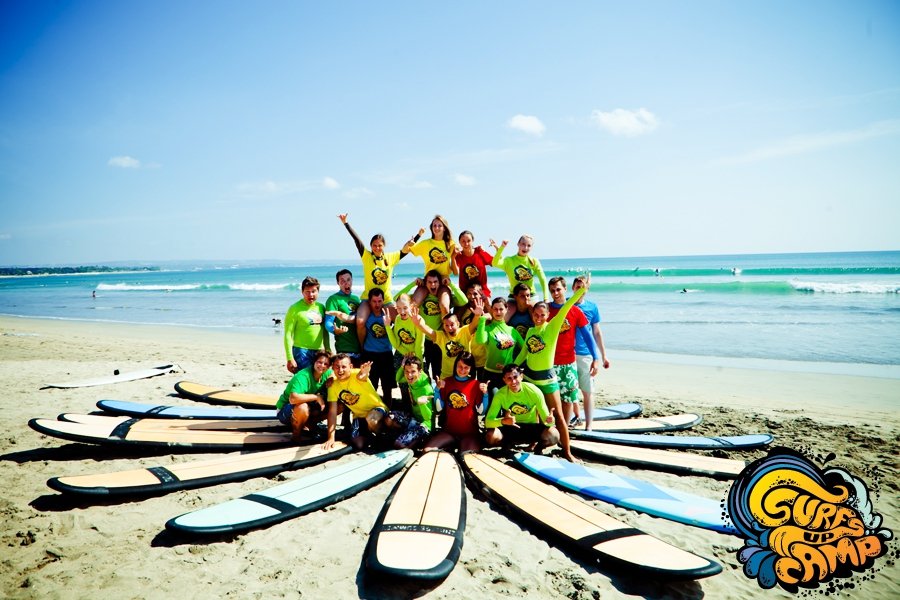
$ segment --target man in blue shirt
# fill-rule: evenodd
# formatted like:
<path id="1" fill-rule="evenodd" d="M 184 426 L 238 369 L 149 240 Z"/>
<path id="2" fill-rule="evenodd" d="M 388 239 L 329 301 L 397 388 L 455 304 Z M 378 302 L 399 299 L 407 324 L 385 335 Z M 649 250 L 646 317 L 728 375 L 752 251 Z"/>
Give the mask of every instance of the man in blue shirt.
<path id="1" fill-rule="evenodd" d="M 575 352 L 579 383 L 579 387 L 582 393 L 584 408 L 585 429 L 589 431 L 592 429 L 593 387 L 593 378 L 598 372 L 596 364 L 586 343 L 580 337 L 576 336 Z M 600 353 L 600 359 L 604 369 L 608 369 L 610 365 L 604 344 L 600 323 L 601 319 L 597 305 L 586 299 L 587 292 L 576 304 L 587 318 L 597 347 Z M 589 289 L 590 283 L 590 274 L 576 276 L 573 282 L 573 292 L 582 287 Z M 577 416 L 577 403 L 575 409 Z"/>

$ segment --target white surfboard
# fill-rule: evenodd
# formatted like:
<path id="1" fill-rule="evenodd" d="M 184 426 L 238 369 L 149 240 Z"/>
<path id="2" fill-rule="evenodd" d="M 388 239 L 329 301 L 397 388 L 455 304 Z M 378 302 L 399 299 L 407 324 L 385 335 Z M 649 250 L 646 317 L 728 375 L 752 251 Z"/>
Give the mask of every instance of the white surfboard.
<path id="1" fill-rule="evenodd" d="M 152 368 L 124 373 L 115 374 L 108 376 L 62 383 L 51 383 L 44 386 L 40 389 L 55 388 L 65 389 L 87 387 L 118 383 L 154 377 L 170 373 L 181 372 L 180 366 L 173 364 L 167 364 Z"/>

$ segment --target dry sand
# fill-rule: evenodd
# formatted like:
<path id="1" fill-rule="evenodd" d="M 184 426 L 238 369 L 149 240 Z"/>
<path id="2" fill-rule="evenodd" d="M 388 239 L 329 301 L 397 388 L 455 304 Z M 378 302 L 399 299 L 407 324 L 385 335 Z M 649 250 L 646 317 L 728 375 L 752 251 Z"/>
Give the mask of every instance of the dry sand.
<path id="1" fill-rule="evenodd" d="M 387 584 L 368 581 L 360 564 L 368 533 L 397 477 L 331 507 L 282 524 L 225 539 L 201 542 L 173 537 L 162 526 L 170 517 L 268 487 L 297 476 L 297 472 L 148 498 L 101 502 L 65 497 L 45 486 L 49 477 L 119 470 L 217 456 L 133 450 L 70 443 L 39 435 L 26 426 L 30 418 L 94 410 L 97 399 L 112 399 L 188 405 L 190 401 L 170 397 L 175 382 L 183 379 L 277 396 L 289 376 L 283 366 L 280 336 L 245 335 L 195 329 L 1 318 L 0 326 L 0 378 L 5 382 L 0 443 L 0 479 L 5 489 L 0 499 L 0 596 L 11 598 L 212 598 L 404 598 L 517 597 L 540 598 L 791 598 L 782 590 L 762 590 L 743 574 L 736 556 L 741 540 L 598 503 L 608 514 L 674 544 L 722 563 L 723 573 L 697 582 L 665 583 L 608 570 L 570 557 L 565 549 L 541 540 L 469 491 L 465 543 L 457 567 L 447 579 L 431 588 L 409 583 Z M 612 351 L 613 367 L 601 375 L 597 406 L 639 400 L 647 416 L 696 411 L 705 418 L 691 433 L 710 435 L 772 432 L 778 444 L 819 454 L 836 453 L 833 465 L 843 466 L 875 487 L 874 505 L 888 528 L 898 531 L 898 415 L 900 380 L 619 361 Z M 75 380 L 150 367 L 174 361 L 184 373 L 93 388 L 38 390 L 48 382 Z M 900 598 L 900 568 L 887 556 L 877 560 L 875 577 L 828 597 Z M 607 469 L 719 499 L 724 498 L 730 484 L 726 481 L 599 465 Z M 749 460 L 764 456 L 765 451 L 729 452 L 729 457 Z"/>

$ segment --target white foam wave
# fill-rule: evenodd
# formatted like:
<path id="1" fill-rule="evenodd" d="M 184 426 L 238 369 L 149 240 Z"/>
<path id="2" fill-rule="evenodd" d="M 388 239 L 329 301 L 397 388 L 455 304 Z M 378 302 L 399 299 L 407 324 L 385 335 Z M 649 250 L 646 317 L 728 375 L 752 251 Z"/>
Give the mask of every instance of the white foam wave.
<path id="1" fill-rule="evenodd" d="M 895 294 L 900 293 L 900 284 L 892 283 L 859 282 L 849 283 L 804 282 L 795 281 L 791 281 L 790 284 L 795 290 L 803 292 L 845 294 Z"/>

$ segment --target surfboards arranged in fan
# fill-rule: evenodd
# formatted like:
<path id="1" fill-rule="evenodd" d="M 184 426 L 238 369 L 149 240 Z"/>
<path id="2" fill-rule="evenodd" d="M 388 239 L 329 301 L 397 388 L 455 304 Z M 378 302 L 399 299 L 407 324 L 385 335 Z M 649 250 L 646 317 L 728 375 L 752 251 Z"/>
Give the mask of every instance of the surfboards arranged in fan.
<path id="1" fill-rule="evenodd" d="M 620 463 L 648 469 L 722 478 L 735 478 L 746 466 L 746 461 L 707 456 L 684 452 L 609 444 L 591 441 L 572 440 L 570 444 L 573 451 L 580 456 L 593 460 Z"/>
<path id="2" fill-rule="evenodd" d="M 230 419 L 247 420 L 251 419 L 268 420 L 276 419 L 276 409 L 255 409 L 219 407 L 197 405 L 191 406 L 160 405 L 149 403 L 143 403 L 115 400 L 100 400 L 95 405 L 107 414 L 146 418 L 173 419 Z"/>
<path id="3" fill-rule="evenodd" d="M 169 520 L 166 524 L 166 529 L 191 534 L 215 534 L 240 532 L 270 525 L 314 511 L 351 496 L 388 478 L 405 467 L 412 456 L 412 450 L 389 451 L 360 458 L 351 459 L 271 488 L 220 504 L 184 514 Z"/>
<path id="4" fill-rule="evenodd" d="M 181 370 L 176 364 L 165 364 L 156 367 L 128 372 L 122 373 L 117 372 L 112 375 L 61 383 L 52 383 L 44 385 L 41 389 L 53 388 L 68 389 L 112 384 L 150 378 Z"/>
<path id="5" fill-rule="evenodd" d="M 600 421 L 618 419 L 625 419 L 637 416 L 642 412 L 642 406 L 638 403 L 624 403 L 606 407 L 594 407 L 592 414 L 592 421 Z"/>
<path id="6" fill-rule="evenodd" d="M 290 432 L 250 431 L 195 430 L 180 428 L 156 429 L 143 426 L 134 426 L 130 419 L 122 423 L 112 417 L 111 422 L 88 424 L 45 419 L 31 419 L 27 424 L 34 430 L 46 435 L 66 440 L 85 443 L 117 445 L 126 445 L 180 448 L 187 450 L 219 450 L 252 448 L 290 444 L 292 441 Z"/>
<path id="7" fill-rule="evenodd" d="M 324 450 L 321 444 L 317 444 L 240 454 L 233 454 L 209 460 L 196 460 L 166 465 L 112 472 L 55 477 L 46 482 L 50 488 L 63 493 L 97 496 L 148 495 L 167 493 L 178 490 L 195 488 L 248 479 L 253 477 L 270 476 L 286 470 L 300 469 L 342 456 L 352 451 L 350 446 L 338 442 L 329 450 Z"/>
<path id="8" fill-rule="evenodd" d="M 373 573 L 422 580 L 443 579 L 452 571 L 458 560 L 463 543 L 466 515 L 466 498 L 461 470 L 453 455 L 440 449 L 427 452 L 413 463 L 388 497 L 371 533 L 365 552 L 365 563 L 368 570 Z"/>
<path id="9" fill-rule="evenodd" d="M 640 435 L 625 433 L 612 433 L 600 431 L 575 431 L 571 435 L 576 438 L 583 440 L 654 448 L 691 449 L 709 449 L 740 450 L 757 448 L 770 444 L 775 438 L 769 434 L 751 434 L 735 436 L 708 437 L 698 436 L 668 435 Z"/>
<path id="10" fill-rule="evenodd" d="M 462 456 L 463 465 L 475 484 L 483 490 L 489 499 L 509 511 L 531 528 L 550 535 L 587 557 L 612 567 L 623 568 L 666 579 L 697 579 L 714 575 L 723 570 L 718 563 L 679 548 L 614 519 L 596 508 L 520 470 L 481 454 L 467 453 Z"/>
<path id="11" fill-rule="evenodd" d="M 546 456 L 520 452 L 515 458 L 518 463 L 538 476 L 575 492 L 622 507 L 693 526 L 733 535 L 739 535 L 738 531 L 724 518 L 721 503 L 717 500 L 660 486 L 644 481 Z"/>
<path id="12" fill-rule="evenodd" d="M 230 388 L 219 388 L 181 380 L 174 385 L 175 390 L 182 398 L 214 404 L 221 404 L 242 406 L 248 408 L 264 408 L 273 409 L 277 403 L 278 397 L 261 395 L 237 391 Z"/>

